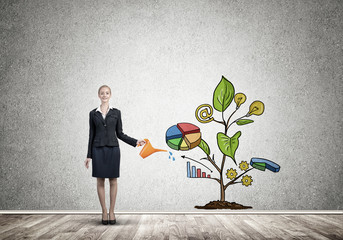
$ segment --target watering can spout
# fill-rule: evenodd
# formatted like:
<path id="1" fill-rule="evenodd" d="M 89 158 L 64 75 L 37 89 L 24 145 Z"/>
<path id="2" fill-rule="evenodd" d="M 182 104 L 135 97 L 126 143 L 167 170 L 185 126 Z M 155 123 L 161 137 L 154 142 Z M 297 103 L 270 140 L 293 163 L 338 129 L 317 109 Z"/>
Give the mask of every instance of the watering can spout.
<path id="1" fill-rule="evenodd" d="M 160 151 L 167 152 L 167 150 L 157 149 L 153 147 L 152 146 L 149 140 L 148 139 L 144 139 L 145 141 L 146 142 L 139 155 L 140 155 L 143 159 L 156 152 L 162 152 Z"/>

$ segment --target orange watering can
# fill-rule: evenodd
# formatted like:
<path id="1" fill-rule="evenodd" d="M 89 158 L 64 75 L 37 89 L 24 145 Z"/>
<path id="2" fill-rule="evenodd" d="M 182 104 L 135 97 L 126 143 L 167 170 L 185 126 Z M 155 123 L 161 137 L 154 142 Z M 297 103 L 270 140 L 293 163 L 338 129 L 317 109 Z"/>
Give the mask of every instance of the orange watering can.
<path id="1" fill-rule="evenodd" d="M 145 143 L 146 142 L 139 155 L 143 158 L 143 159 L 156 152 L 161 152 L 159 151 L 167 152 L 167 150 L 165 150 L 153 148 L 149 140 L 148 139 L 144 139 Z M 140 146 L 139 144 L 138 146 Z"/>

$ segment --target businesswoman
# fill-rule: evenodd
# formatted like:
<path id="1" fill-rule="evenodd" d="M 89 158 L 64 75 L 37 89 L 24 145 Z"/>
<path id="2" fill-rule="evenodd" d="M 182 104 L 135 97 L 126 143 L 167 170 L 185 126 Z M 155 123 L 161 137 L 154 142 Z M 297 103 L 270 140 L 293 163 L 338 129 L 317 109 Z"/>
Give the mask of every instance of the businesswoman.
<path id="1" fill-rule="evenodd" d="M 105 178 L 109 178 L 110 190 L 109 224 L 116 224 L 116 219 L 114 214 L 114 210 L 117 192 L 117 179 L 120 175 L 120 150 L 117 137 L 126 143 L 134 147 L 145 144 L 145 140 L 138 140 L 123 133 L 121 115 L 121 111 L 109 105 L 109 101 L 111 97 L 111 89 L 106 85 L 102 85 L 98 91 L 98 96 L 101 101 L 101 105 L 97 108 L 90 111 L 89 118 L 89 123 L 90 127 L 89 134 L 88 151 L 85 163 L 87 170 L 92 159 L 92 176 L 97 178 L 97 191 L 102 210 L 102 223 L 106 225 L 108 222 L 107 210 L 105 200 L 105 190 L 104 186 Z"/>

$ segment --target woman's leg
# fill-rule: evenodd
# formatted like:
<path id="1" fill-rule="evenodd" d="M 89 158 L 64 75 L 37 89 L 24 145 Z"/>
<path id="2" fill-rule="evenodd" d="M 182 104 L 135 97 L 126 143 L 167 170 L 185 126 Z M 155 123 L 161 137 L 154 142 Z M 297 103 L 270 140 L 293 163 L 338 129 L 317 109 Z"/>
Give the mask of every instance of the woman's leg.
<path id="1" fill-rule="evenodd" d="M 110 187 L 110 201 L 109 218 L 110 220 L 114 220 L 114 209 L 116 200 L 117 192 L 117 178 L 111 178 L 109 179 Z"/>
<path id="2" fill-rule="evenodd" d="M 105 199 L 105 178 L 97 178 L 97 189 L 98 195 L 102 210 L 102 218 L 103 220 L 107 220 L 107 211 Z"/>

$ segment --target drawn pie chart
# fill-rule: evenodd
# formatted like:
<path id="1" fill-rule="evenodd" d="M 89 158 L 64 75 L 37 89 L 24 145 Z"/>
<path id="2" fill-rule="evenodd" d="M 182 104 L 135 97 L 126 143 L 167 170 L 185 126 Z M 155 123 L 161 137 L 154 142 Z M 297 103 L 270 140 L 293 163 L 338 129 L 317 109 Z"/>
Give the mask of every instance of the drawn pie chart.
<path id="1" fill-rule="evenodd" d="M 280 170 L 280 166 L 274 162 L 271 161 L 266 159 L 260 158 L 252 158 L 250 162 L 250 165 L 255 168 L 262 171 L 266 171 L 264 170 L 267 169 L 273 172 L 279 172 Z"/>
<path id="2" fill-rule="evenodd" d="M 169 128 L 166 133 L 166 142 L 169 147 L 175 150 L 180 150 L 185 151 L 194 148 L 200 144 L 201 140 L 201 135 L 199 127 L 189 123 L 179 123 L 176 125 L 174 125 Z"/>

